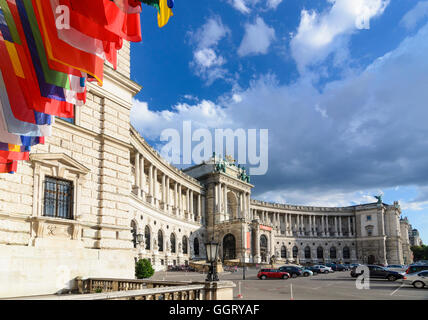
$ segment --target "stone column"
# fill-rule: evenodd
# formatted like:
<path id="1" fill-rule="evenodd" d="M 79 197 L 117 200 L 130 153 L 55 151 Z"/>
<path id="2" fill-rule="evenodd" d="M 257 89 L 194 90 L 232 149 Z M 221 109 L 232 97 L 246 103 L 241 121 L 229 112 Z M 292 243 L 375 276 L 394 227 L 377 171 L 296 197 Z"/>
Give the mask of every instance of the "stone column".
<path id="1" fill-rule="evenodd" d="M 312 221 L 312 216 L 310 215 L 308 216 L 309 220 L 309 235 L 312 236 L 313 236 L 313 232 L 312 230 L 313 226 Z"/>
<path id="2" fill-rule="evenodd" d="M 325 227 L 324 216 L 321 216 L 321 236 L 324 237 L 325 235 Z"/>
<path id="3" fill-rule="evenodd" d="M 197 201 L 198 205 L 197 210 L 198 220 L 199 220 L 201 224 L 202 222 L 202 213 L 201 211 L 202 203 L 201 204 L 202 199 L 201 194 L 198 194 L 198 203 Z"/>
<path id="4" fill-rule="evenodd" d="M 156 167 L 154 167 L 153 177 L 154 191 L 154 204 L 157 208 L 158 199 L 156 198 L 158 197 L 157 190 L 157 171 L 158 171 Z"/>
<path id="5" fill-rule="evenodd" d="M 135 184 L 138 191 L 140 188 L 140 154 L 137 152 L 136 151 L 135 158 Z"/>
<path id="6" fill-rule="evenodd" d="M 351 231 L 351 217 L 348 217 L 348 237 L 352 236 Z"/>
<path id="7" fill-rule="evenodd" d="M 223 191 L 223 201 L 224 211 L 225 221 L 228 214 L 228 209 L 227 194 L 228 190 L 227 192 L 227 186 L 225 183 Z M 235 217 L 229 217 L 229 219 L 233 219 Z"/>
<path id="8" fill-rule="evenodd" d="M 146 182 L 146 178 L 144 170 L 145 166 L 145 160 L 143 156 L 141 154 L 140 163 L 140 171 L 141 195 L 144 201 L 145 199 L 145 192 Z"/>
<path id="9" fill-rule="evenodd" d="M 218 203 L 218 212 L 221 213 L 222 211 L 222 202 L 221 187 L 221 183 L 218 183 L 217 185 L 218 191 L 217 189 Z"/>
<path id="10" fill-rule="evenodd" d="M 186 210 L 188 214 L 188 218 L 191 218 L 189 217 L 190 213 L 190 192 L 188 191 L 190 191 L 187 187 L 186 194 Z"/>
<path id="11" fill-rule="evenodd" d="M 326 236 L 328 237 L 330 236 L 329 225 L 329 216 L 325 216 L 325 220 L 326 232 Z"/>
<path id="12" fill-rule="evenodd" d="M 148 175 L 149 181 L 149 189 L 150 201 L 153 205 L 154 201 L 153 196 L 154 192 L 153 183 L 153 166 L 154 165 L 150 164 L 149 171 L 149 177 Z"/>
<path id="13" fill-rule="evenodd" d="M 190 195 L 189 193 L 190 200 L 189 198 L 190 204 L 190 217 L 189 217 L 193 222 L 194 220 L 194 209 L 193 207 L 194 205 L 193 190 L 190 190 Z"/>
<path id="14" fill-rule="evenodd" d="M 214 193 L 214 209 L 215 213 L 219 212 L 218 189 L 217 183 L 214 183 L 214 187 L 213 185 L 214 191 L 213 189 Z"/>
<path id="15" fill-rule="evenodd" d="M 168 213 L 170 213 L 171 202 L 170 191 L 170 179 L 168 175 L 166 178 L 166 204 Z"/>
<path id="16" fill-rule="evenodd" d="M 250 196 L 250 193 L 247 193 L 247 210 L 249 215 L 251 202 Z"/>
<path id="17" fill-rule="evenodd" d="M 343 233 L 342 232 L 342 217 L 340 216 L 338 216 L 339 233 L 339 237 L 342 237 Z"/>
<path id="18" fill-rule="evenodd" d="M 260 252 L 260 231 L 258 225 L 255 232 L 255 249 L 256 247 L 255 261 L 256 263 L 260 263 L 261 259 Z"/>
<path id="19" fill-rule="evenodd" d="M 179 211 L 178 213 L 179 208 L 178 203 L 178 183 L 176 182 L 174 182 L 174 202 L 175 210 L 175 214 L 178 215 Z"/>
<path id="20" fill-rule="evenodd" d="M 317 216 L 313 216 L 313 222 L 314 232 L 314 236 L 318 236 L 318 231 L 316 231 L 320 229 L 318 228 L 317 227 Z"/>
<path id="21" fill-rule="evenodd" d="M 183 206 L 182 199 L 182 186 L 180 183 L 178 186 L 178 216 L 181 217 L 182 215 Z"/>
<path id="22" fill-rule="evenodd" d="M 334 216 L 334 221 L 335 227 L 334 236 L 336 236 L 337 238 L 338 234 L 338 229 L 337 216 Z"/>
<path id="23" fill-rule="evenodd" d="M 162 187 L 161 185 L 162 191 L 162 195 L 161 200 L 163 207 L 163 208 L 165 212 L 166 206 L 166 177 L 164 173 L 162 173 Z"/>

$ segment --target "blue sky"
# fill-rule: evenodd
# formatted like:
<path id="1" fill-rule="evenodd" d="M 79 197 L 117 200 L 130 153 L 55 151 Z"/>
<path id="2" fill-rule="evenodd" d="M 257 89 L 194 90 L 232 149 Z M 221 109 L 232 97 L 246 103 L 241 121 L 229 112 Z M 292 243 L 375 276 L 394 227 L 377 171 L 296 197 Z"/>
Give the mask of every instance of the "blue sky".
<path id="1" fill-rule="evenodd" d="M 166 27 L 158 29 L 154 9 L 144 6 L 142 17 L 143 43 L 132 44 L 131 78 L 144 87 L 136 97 L 131 115 L 131 122 L 151 144 L 161 150 L 160 133 L 167 128 L 181 129 L 183 120 L 191 120 L 193 128 L 269 129 L 269 170 L 264 176 L 253 176 L 253 197 L 263 200 L 312 205 L 342 206 L 375 201 L 373 194 L 384 193 L 384 202 L 400 201 L 403 213 L 420 232 L 424 241 L 428 243 L 428 112 L 426 105 L 428 76 L 428 1 L 402 0 L 238 0 L 193 1 L 175 0 L 174 15 Z"/>

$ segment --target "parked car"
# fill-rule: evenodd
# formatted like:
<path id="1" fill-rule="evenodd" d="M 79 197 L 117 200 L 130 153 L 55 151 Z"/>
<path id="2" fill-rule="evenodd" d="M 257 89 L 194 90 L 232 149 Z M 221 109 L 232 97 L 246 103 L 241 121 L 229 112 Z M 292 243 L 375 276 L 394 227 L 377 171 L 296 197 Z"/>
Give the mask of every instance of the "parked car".
<path id="1" fill-rule="evenodd" d="M 314 265 L 313 268 L 315 269 L 320 271 L 316 273 L 330 273 L 335 271 L 330 267 L 325 265 Z"/>
<path id="2" fill-rule="evenodd" d="M 375 278 L 386 279 L 390 281 L 395 281 L 404 277 L 401 273 L 394 271 L 389 270 L 386 268 L 381 266 L 373 265 L 368 265 L 369 271 L 369 277 L 371 278 Z M 357 273 L 356 271 L 357 267 L 354 267 L 351 271 L 351 273 L 350 273 L 352 277 L 357 277 L 363 273 L 364 272 L 361 272 Z"/>
<path id="3" fill-rule="evenodd" d="M 425 270 L 428 270 L 428 264 L 423 265 L 421 264 L 411 264 L 413 265 L 409 265 L 408 269 L 404 272 L 407 274 L 410 274 Z"/>
<path id="4" fill-rule="evenodd" d="M 408 266 L 404 265 L 388 265 L 386 268 L 389 270 L 396 271 L 402 273 L 404 273 L 408 268 Z"/>
<path id="5" fill-rule="evenodd" d="M 302 270 L 300 268 L 302 267 L 292 266 L 281 266 L 279 269 L 280 271 L 289 273 L 291 277 L 295 278 L 299 276 L 302 276 L 303 274 Z"/>
<path id="6" fill-rule="evenodd" d="M 403 283 L 406 284 L 412 285 L 416 288 L 422 288 L 426 286 L 428 286 L 428 269 L 424 271 L 418 272 L 410 274 L 405 275 L 403 279 Z"/>
<path id="7" fill-rule="evenodd" d="M 280 279 L 286 279 L 290 278 L 290 274 L 286 272 L 281 271 L 278 269 L 262 269 L 258 272 L 257 276 L 259 279 L 264 280 L 269 278 Z"/>
<path id="8" fill-rule="evenodd" d="M 312 266 L 308 267 L 309 270 L 313 272 L 313 274 L 316 274 L 314 275 L 321 273 L 323 273 L 322 268 L 321 266 L 317 265 L 316 266 Z"/>
<path id="9" fill-rule="evenodd" d="M 301 272 L 302 270 L 302 275 L 305 277 L 312 276 L 314 274 L 312 270 L 311 270 L 307 267 L 300 267 Z"/>
<path id="10" fill-rule="evenodd" d="M 346 271 L 349 269 L 344 266 L 345 265 L 339 264 L 333 264 L 333 266 L 331 268 L 335 271 Z"/>

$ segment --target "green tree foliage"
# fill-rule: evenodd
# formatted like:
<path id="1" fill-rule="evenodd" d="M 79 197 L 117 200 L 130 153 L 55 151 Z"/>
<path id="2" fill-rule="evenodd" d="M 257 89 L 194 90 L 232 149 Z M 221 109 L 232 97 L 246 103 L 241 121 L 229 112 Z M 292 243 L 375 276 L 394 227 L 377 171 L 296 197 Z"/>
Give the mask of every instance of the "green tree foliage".
<path id="1" fill-rule="evenodd" d="M 141 259 L 136 262 L 135 270 L 135 274 L 138 280 L 139 279 L 149 278 L 154 275 L 154 270 L 151 264 L 150 260 L 146 259 Z"/>
<path id="2" fill-rule="evenodd" d="M 412 246 L 411 249 L 413 253 L 414 257 L 414 261 L 424 260 L 428 260 L 428 246 L 424 245 L 420 246 Z"/>

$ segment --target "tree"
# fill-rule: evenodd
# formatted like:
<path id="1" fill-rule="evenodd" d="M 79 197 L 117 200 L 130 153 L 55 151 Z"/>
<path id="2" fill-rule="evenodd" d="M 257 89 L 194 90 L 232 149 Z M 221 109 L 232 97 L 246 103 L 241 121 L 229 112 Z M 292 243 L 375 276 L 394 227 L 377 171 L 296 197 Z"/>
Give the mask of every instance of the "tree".
<path id="1" fill-rule="evenodd" d="M 423 260 L 428 260 L 428 246 L 424 245 L 420 245 L 422 246 L 412 246 L 411 249 L 413 253 L 415 262 L 416 261 Z"/>
<path id="2" fill-rule="evenodd" d="M 135 270 L 135 274 L 138 280 L 139 279 L 149 278 L 154 275 L 154 270 L 149 259 L 141 259 L 136 262 Z"/>

